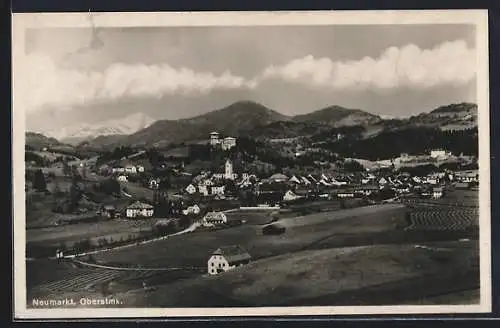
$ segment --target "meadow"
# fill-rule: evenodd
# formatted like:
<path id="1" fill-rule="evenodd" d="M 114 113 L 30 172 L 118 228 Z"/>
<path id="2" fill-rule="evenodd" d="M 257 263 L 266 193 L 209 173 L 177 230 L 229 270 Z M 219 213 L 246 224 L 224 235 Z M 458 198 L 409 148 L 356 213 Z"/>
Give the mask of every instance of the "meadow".
<path id="1" fill-rule="evenodd" d="M 391 230 L 395 228 L 395 222 L 404 218 L 405 210 L 404 206 L 390 204 L 374 207 L 368 207 L 313 214 L 289 219 L 285 218 L 277 221 L 288 227 L 284 233 L 277 236 L 262 235 L 262 226 L 256 223 L 212 231 L 197 231 L 142 245 L 139 245 L 129 249 L 119 249 L 95 255 L 96 260 L 102 263 L 127 264 L 133 261 L 135 265 L 150 266 L 196 266 L 205 265 L 211 253 L 221 246 L 238 244 L 247 249 L 253 258 L 263 258 L 285 253 L 298 251 L 322 239 L 333 235 L 344 229 L 354 232 L 381 230 Z M 354 225 L 350 220 L 359 220 Z"/>
<path id="2" fill-rule="evenodd" d="M 191 307 L 242 306 L 265 306 L 390 305 L 403 303 L 412 304 L 425 304 L 425 298 L 430 298 L 435 304 L 439 295 L 475 290 L 479 287 L 478 261 L 476 244 L 467 244 L 463 246 L 453 245 L 446 247 L 424 249 L 410 245 L 383 245 L 297 252 L 259 260 L 216 276 L 203 276 L 182 280 L 159 286 L 154 291 L 148 292 L 141 290 L 130 291 L 128 300 L 135 306 Z"/>

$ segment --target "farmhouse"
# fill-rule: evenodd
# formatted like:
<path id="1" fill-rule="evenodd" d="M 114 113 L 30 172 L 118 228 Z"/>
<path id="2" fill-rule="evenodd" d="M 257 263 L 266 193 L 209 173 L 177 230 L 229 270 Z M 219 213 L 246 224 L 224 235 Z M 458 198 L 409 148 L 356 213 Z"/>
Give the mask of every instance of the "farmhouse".
<path id="1" fill-rule="evenodd" d="M 211 275 L 216 275 L 216 274 L 230 270 L 234 268 L 250 262 L 251 258 L 250 254 L 244 249 L 238 245 L 234 245 L 232 246 L 227 246 L 221 247 L 212 253 L 212 254 L 208 261 L 208 273 Z"/>
<path id="2" fill-rule="evenodd" d="M 147 217 L 152 217 L 154 212 L 154 207 L 151 205 L 137 201 L 127 207 L 126 210 L 126 218 Z"/>
<path id="3" fill-rule="evenodd" d="M 224 213 L 220 212 L 209 212 L 204 216 L 203 221 L 204 223 L 210 225 L 224 224 L 227 223 L 227 217 Z"/>

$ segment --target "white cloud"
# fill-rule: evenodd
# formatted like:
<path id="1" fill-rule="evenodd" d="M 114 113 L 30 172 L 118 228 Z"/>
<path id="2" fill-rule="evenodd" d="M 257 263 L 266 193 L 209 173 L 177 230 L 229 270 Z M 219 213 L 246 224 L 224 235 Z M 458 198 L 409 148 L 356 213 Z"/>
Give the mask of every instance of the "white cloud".
<path id="1" fill-rule="evenodd" d="M 218 75 L 202 72 L 196 72 L 187 68 L 173 68 L 167 64 L 151 65 L 128 65 L 119 63 L 111 65 L 102 71 L 87 71 L 76 69 L 64 69 L 57 66 L 50 57 L 38 54 L 27 55 L 25 60 L 21 61 L 18 87 L 20 92 L 19 105 L 23 107 L 25 111 L 32 112 L 45 106 L 56 106 L 61 109 L 69 109 L 73 106 L 97 100 L 112 100 L 124 97 L 160 97 L 166 94 L 181 93 L 206 93 L 214 89 L 226 89 L 243 88 L 248 83 L 243 78 L 233 75 L 228 71 Z"/>
<path id="2" fill-rule="evenodd" d="M 328 58 L 315 58 L 311 56 L 293 60 L 281 66 L 271 66 L 267 68 L 255 79 L 256 83 L 270 79 L 278 79 L 336 89 L 358 89 L 371 88 L 386 89 L 399 87 L 422 88 L 428 88 L 443 85 L 461 85 L 474 79 L 476 71 L 476 59 L 475 50 L 467 47 L 464 41 L 459 40 L 443 43 L 433 49 L 423 50 L 412 44 L 400 48 L 392 47 L 387 49 L 377 58 L 366 57 L 356 61 L 333 61 Z"/>
<path id="3" fill-rule="evenodd" d="M 188 68 L 175 68 L 167 64 L 147 65 L 113 64 L 101 71 L 87 71 L 79 69 L 65 69 L 57 66 L 50 57 L 39 54 L 28 55 L 18 66 L 20 71 L 15 73 L 20 82 L 15 84 L 20 92 L 15 102 L 27 112 L 32 112 L 45 106 L 54 106 L 62 110 L 97 100 L 113 100 L 124 97 L 159 97 L 170 94 L 178 94 L 207 93 L 215 89 L 254 89 L 267 80 L 281 80 L 336 90 L 352 90 L 369 88 L 388 89 L 400 87 L 421 88 L 429 88 L 441 85 L 460 85 L 475 79 L 476 61 L 475 50 L 468 48 L 463 40 L 442 43 L 433 49 L 423 50 L 412 44 L 400 48 L 392 47 L 387 49 L 377 58 L 366 57 L 360 60 L 346 61 L 333 61 L 328 58 L 316 58 L 309 56 L 293 60 L 281 66 L 269 66 L 252 79 L 236 76 L 228 71 L 218 75 L 208 72 L 196 72 Z"/>

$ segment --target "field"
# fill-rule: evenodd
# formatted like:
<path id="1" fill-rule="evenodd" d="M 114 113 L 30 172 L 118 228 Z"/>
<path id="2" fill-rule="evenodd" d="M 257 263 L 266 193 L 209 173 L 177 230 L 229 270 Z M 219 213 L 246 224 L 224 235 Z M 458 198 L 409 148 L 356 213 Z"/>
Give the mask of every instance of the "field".
<path id="1" fill-rule="evenodd" d="M 154 190 L 149 189 L 140 185 L 139 183 L 125 182 L 120 182 L 121 186 L 127 190 L 125 191 L 135 199 L 145 199 L 151 201 L 153 201 L 154 197 Z"/>
<path id="2" fill-rule="evenodd" d="M 424 204 L 430 206 L 455 207 L 464 208 L 462 207 L 478 208 L 479 204 L 479 198 L 478 191 L 474 190 L 452 190 L 445 191 L 445 195 L 439 199 L 406 199 L 405 202 L 407 204 Z"/>
<path id="3" fill-rule="evenodd" d="M 479 278 L 477 268 L 477 249 L 473 242 L 465 245 L 426 249 L 408 245 L 386 245 L 325 250 L 306 251 L 263 259 L 214 277 L 204 276 L 174 282 L 161 286 L 149 293 L 139 290 L 130 293 L 127 300 L 135 306 L 194 307 L 235 306 L 362 305 L 398 304 L 404 302 L 411 304 L 425 304 L 425 298 L 433 298 L 451 293 L 475 291 L 479 285 Z"/>
<path id="4" fill-rule="evenodd" d="M 89 239 L 96 242 L 101 238 L 114 239 L 116 242 L 122 238 L 126 240 L 129 235 L 134 235 L 142 233 L 150 233 L 154 224 L 157 219 L 146 219 L 144 220 L 117 220 L 103 221 L 92 223 L 83 223 L 36 229 L 30 229 L 26 231 L 26 241 L 29 245 L 43 247 L 57 246 L 63 243 L 67 246 L 71 245 L 83 239 Z"/>
<path id="5" fill-rule="evenodd" d="M 174 270 L 163 271 L 153 270 L 118 270 L 95 267 L 83 267 L 71 262 L 60 262 L 48 260 L 41 260 L 43 261 L 27 262 L 27 282 L 28 298 L 39 297 L 55 297 L 60 298 L 62 294 L 68 293 L 78 295 L 81 293 L 93 293 L 97 294 L 125 292 L 131 289 L 142 288 L 142 283 L 155 284 L 165 283 L 172 279 L 176 279 L 190 277 L 195 274 L 199 274 L 199 270 L 188 273 L 184 271 Z M 126 285 L 126 290 L 122 287 Z"/>
<path id="6" fill-rule="evenodd" d="M 120 249 L 96 255 L 96 260 L 105 263 L 124 264 L 129 263 L 132 258 L 135 264 L 147 267 L 152 266 L 195 266 L 204 265 L 212 252 L 220 246 L 238 244 L 246 248 L 254 258 L 262 258 L 300 250 L 320 240 L 336 234 L 343 230 L 360 232 L 370 232 L 394 229 L 396 221 L 404 218 L 405 210 L 404 206 L 391 204 L 374 207 L 359 208 L 327 213 L 321 213 L 287 219 L 282 219 L 278 221 L 288 227 L 284 234 L 277 236 L 262 235 L 262 226 L 257 223 L 213 231 L 202 231 L 185 234 L 148 244 L 140 245 L 130 249 Z M 360 225 L 358 221 L 363 221 L 370 224 Z"/>
<path id="7" fill-rule="evenodd" d="M 140 271 L 128 271 L 97 268 L 76 268 L 51 262 L 62 267 L 50 279 L 32 278 L 31 294 L 42 295 L 56 289 L 63 293 L 98 293 L 100 289 L 88 280 L 108 285 L 113 295 L 126 298 L 128 306 L 239 306 L 280 305 L 435 304 L 442 302 L 464 302 L 464 298 L 474 301 L 479 284 L 477 227 L 478 223 L 477 192 L 456 190 L 437 200 L 413 200 L 403 204 L 393 203 L 302 215 L 291 209 L 281 210 L 275 223 L 285 227 L 285 232 L 279 235 L 263 235 L 262 229 L 277 213 L 273 211 L 233 211 L 226 214 L 231 219 L 245 220 L 243 225 L 211 231 L 207 230 L 195 231 L 140 245 L 94 254 L 97 264 Z M 206 263 L 212 252 L 220 246 L 235 244 L 243 246 L 253 256 L 251 264 L 214 277 L 204 276 Z M 114 226 L 109 221 L 109 226 L 87 228 L 83 230 L 116 233 L 142 228 L 124 225 Z M 153 290 L 145 291 L 141 286 L 142 280 L 153 286 Z M 50 240 L 52 233 L 47 233 L 47 237 L 39 236 L 31 240 Z M 33 268 L 28 274 L 39 275 Z M 451 206 L 458 203 L 468 207 Z M 64 228 L 59 233 L 65 236 Z"/>

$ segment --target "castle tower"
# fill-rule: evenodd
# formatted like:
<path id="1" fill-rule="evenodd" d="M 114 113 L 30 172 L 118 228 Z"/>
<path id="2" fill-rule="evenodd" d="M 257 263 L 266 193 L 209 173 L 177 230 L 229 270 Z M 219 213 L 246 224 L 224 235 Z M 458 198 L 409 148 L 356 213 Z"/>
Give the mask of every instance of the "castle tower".
<path id="1" fill-rule="evenodd" d="M 233 166 L 232 162 L 228 159 L 227 158 L 225 165 L 225 173 L 224 175 L 225 179 L 229 179 L 232 180 L 234 179 L 233 174 Z"/>
<path id="2" fill-rule="evenodd" d="M 217 132 L 211 132 L 210 135 L 210 143 L 213 147 L 214 146 L 218 145 L 220 141 L 219 138 L 219 133 Z"/>

